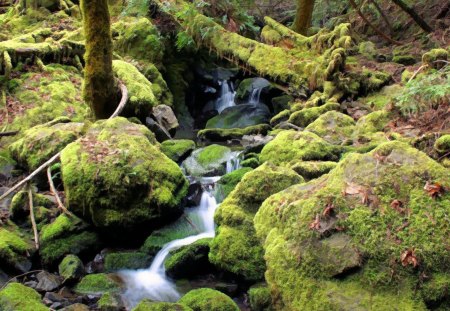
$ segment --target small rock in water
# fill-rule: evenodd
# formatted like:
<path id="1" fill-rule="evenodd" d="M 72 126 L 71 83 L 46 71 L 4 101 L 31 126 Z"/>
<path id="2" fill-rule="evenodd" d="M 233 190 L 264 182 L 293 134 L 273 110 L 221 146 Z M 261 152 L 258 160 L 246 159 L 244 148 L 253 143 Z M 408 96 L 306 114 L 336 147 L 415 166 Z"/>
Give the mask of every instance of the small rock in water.
<path id="1" fill-rule="evenodd" d="M 186 206 L 199 206 L 201 199 L 203 190 L 201 184 L 197 182 L 190 184 L 189 188 L 188 189 L 188 194 L 186 198 Z"/>

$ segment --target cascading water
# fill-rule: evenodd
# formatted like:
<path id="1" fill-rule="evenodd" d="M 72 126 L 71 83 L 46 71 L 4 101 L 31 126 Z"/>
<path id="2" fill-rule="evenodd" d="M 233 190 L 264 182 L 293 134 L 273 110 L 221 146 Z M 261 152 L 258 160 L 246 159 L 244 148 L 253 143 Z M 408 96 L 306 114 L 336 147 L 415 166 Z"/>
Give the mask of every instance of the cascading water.
<path id="1" fill-rule="evenodd" d="M 136 305 L 143 299 L 147 298 L 155 301 L 176 302 L 181 296 L 173 282 L 166 276 L 164 263 L 171 251 L 190 244 L 204 238 L 211 238 L 215 236 L 214 214 L 218 205 L 213 193 L 213 188 L 212 184 L 216 183 L 220 177 L 208 177 L 201 180 L 202 184 L 205 189 L 201 197 L 200 206 L 189 209 L 185 212 L 187 218 L 191 220 L 195 225 L 199 232 L 198 234 L 175 240 L 168 243 L 157 253 L 151 265 L 148 269 L 134 270 L 124 270 L 119 273 L 127 288 L 123 295 L 124 300 L 130 309 Z M 240 167 L 239 152 L 233 152 L 225 165 L 227 174 Z"/>
<path id="2" fill-rule="evenodd" d="M 260 103 L 260 97 L 262 90 L 262 88 L 255 88 L 254 90 L 253 88 L 249 101 L 250 104 L 254 104 L 256 105 Z"/>
<path id="3" fill-rule="evenodd" d="M 235 99 L 236 93 L 234 90 L 232 82 L 227 80 L 221 80 L 220 83 L 221 86 L 220 97 L 216 100 L 215 107 L 219 114 L 225 109 L 230 107 L 235 106 Z"/>

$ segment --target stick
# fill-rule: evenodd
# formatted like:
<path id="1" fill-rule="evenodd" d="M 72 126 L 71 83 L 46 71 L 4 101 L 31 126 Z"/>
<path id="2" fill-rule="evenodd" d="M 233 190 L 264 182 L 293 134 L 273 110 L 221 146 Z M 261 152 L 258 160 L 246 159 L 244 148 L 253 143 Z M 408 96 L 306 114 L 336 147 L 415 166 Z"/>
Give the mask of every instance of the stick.
<path id="1" fill-rule="evenodd" d="M 49 183 L 51 192 L 52 192 L 56 199 L 58 206 L 59 209 L 64 213 L 70 215 L 72 215 L 67 209 L 62 202 L 59 195 L 57 190 L 53 182 L 51 172 L 51 167 L 50 165 L 47 169 L 47 173 L 48 183 Z"/>
<path id="2" fill-rule="evenodd" d="M 391 38 L 380 30 L 373 24 L 367 19 L 367 18 L 361 11 L 358 7 L 354 0 L 349 0 L 350 3 L 360 17 L 376 32 L 385 39 L 390 42 L 394 44 L 399 45 L 402 43 Z"/>
<path id="3" fill-rule="evenodd" d="M 2 132 L 0 133 L 0 137 L 13 136 L 17 135 L 20 132 L 18 131 L 11 131 L 7 132 Z"/>
<path id="4" fill-rule="evenodd" d="M 39 250 L 39 237 L 34 214 L 33 199 L 31 183 L 30 185 L 29 183 L 28 188 L 29 205 L 30 213 L 30 217 L 34 235 L 35 245 L 37 250 Z"/>
<path id="5" fill-rule="evenodd" d="M 60 157 L 61 153 L 60 151 L 51 158 L 39 167 L 24 179 L 15 185 L 6 192 L 0 197 L 0 201 L 6 198 L 8 195 L 24 186 L 26 183 L 32 179 L 43 170 L 45 169 Z M 122 98 L 116 110 L 113 114 L 109 119 L 116 117 L 123 109 L 128 99 L 128 91 L 126 87 L 123 83 L 119 81 L 119 86 L 122 92 Z"/>
<path id="6" fill-rule="evenodd" d="M 31 270 L 33 271 L 29 271 L 25 273 L 15 276 L 9 279 L 0 289 L 1 290 L 3 289 L 10 283 L 15 279 L 16 279 L 29 275 L 29 274 L 42 272 L 45 270 Z"/>

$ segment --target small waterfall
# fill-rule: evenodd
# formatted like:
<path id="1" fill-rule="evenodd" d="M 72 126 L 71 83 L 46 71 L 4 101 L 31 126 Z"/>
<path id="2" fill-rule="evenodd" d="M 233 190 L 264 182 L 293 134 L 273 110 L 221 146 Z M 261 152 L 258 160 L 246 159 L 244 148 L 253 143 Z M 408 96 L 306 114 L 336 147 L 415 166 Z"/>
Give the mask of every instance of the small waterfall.
<path id="1" fill-rule="evenodd" d="M 255 105 L 260 103 L 260 95 L 261 97 L 262 88 L 256 88 L 252 90 L 252 93 L 250 97 L 249 102 L 251 104 L 255 104 Z"/>
<path id="2" fill-rule="evenodd" d="M 231 81 L 223 80 L 221 80 L 220 83 L 221 86 L 220 97 L 216 100 L 215 107 L 219 114 L 225 109 L 230 107 L 235 106 L 235 99 L 236 93 L 234 90 L 233 85 Z"/>
<path id="3" fill-rule="evenodd" d="M 227 174 L 232 172 L 238 169 L 240 165 L 240 152 L 233 152 L 229 159 L 227 160 L 226 165 L 226 172 Z"/>

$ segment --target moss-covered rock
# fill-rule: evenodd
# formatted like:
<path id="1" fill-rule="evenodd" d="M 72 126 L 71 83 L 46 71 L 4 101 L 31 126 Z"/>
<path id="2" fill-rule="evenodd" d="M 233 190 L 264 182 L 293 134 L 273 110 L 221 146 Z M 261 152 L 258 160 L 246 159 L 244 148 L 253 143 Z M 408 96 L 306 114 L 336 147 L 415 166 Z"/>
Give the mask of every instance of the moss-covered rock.
<path id="1" fill-rule="evenodd" d="M 435 141 L 434 148 L 439 154 L 448 154 L 446 153 L 450 152 L 450 135 L 448 134 L 444 135 L 443 135 Z"/>
<path id="2" fill-rule="evenodd" d="M 45 264 L 51 264 L 60 260 L 66 255 L 70 254 L 81 255 L 94 252 L 101 246 L 97 234 L 91 231 L 88 224 L 84 222 L 78 217 L 62 214 L 55 219 L 52 223 L 43 227 L 40 232 L 40 240 L 41 244 L 40 253 L 42 260 Z"/>
<path id="3" fill-rule="evenodd" d="M 232 154 L 231 150 L 227 147 L 215 144 L 214 144 L 207 147 L 195 150 L 190 157 L 185 160 L 182 165 L 188 175 L 197 176 L 210 176 L 223 175 L 226 170 L 226 163 L 230 158 Z"/>
<path id="4" fill-rule="evenodd" d="M 341 152 L 341 148 L 332 145 L 314 133 L 308 132 L 299 132 L 292 130 L 280 132 L 277 136 L 264 147 L 260 156 L 260 161 L 264 162 L 268 161 L 278 165 L 286 164 L 294 160 L 312 161 L 337 160 Z"/>
<path id="5" fill-rule="evenodd" d="M 346 144 L 350 143 L 350 139 L 353 133 L 355 125 L 354 121 L 351 117 L 336 111 L 330 111 L 323 114 L 312 123 L 307 126 L 305 130 L 315 133 L 329 143 L 337 145 Z"/>
<path id="6" fill-rule="evenodd" d="M 132 123 L 123 118 L 115 118 L 110 120 L 96 122 L 82 139 L 67 146 L 61 154 L 62 174 L 68 208 L 72 211 L 112 237 L 125 238 L 126 233 L 135 232 L 140 230 L 149 231 L 161 225 L 165 220 L 173 219 L 179 215 L 181 211 L 179 205 L 187 190 L 188 183 L 177 164 L 172 161 L 160 152 L 153 135 L 146 127 Z"/>
<path id="7" fill-rule="evenodd" d="M 422 61 L 423 63 L 428 65 L 432 68 L 436 68 L 437 69 L 442 68 L 445 64 L 446 63 L 441 61 L 447 61 L 448 57 L 449 57 L 449 53 L 447 50 L 443 49 L 434 49 L 422 55 Z"/>
<path id="8" fill-rule="evenodd" d="M 257 157 L 254 157 L 246 159 L 241 162 L 241 166 L 245 168 L 257 168 L 260 164 L 260 162 L 258 158 Z"/>
<path id="9" fill-rule="evenodd" d="M 223 129 L 204 129 L 199 131 L 197 135 L 199 139 L 204 140 L 208 140 L 214 142 L 223 142 L 234 139 L 240 139 L 246 135 L 265 135 L 272 129 L 268 124 L 259 124 L 257 125 L 251 126 L 243 128 Z"/>
<path id="10" fill-rule="evenodd" d="M 317 178 L 327 173 L 333 169 L 337 166 L 337 162 L 325 161 L 301 161 L 296 163 L 293 161 L 290 167 L 293 170 L 306 179 L 304 180 L 309 180 Z"/>
<path id="11" fill-rule="evenodd" d="M 435 275 L 448 274 L 450 258 L 446 249 L 446 238 L 450 232 L 449 222 L 443 217 L 450 203 L 450 194 L 439 187 L 435 192 L 433 185 L 450 186 L 450 179 L 447 170 L 421 152 L 403 143 L 394 141 L 382 144 L 368 154 L 348 154 L 329 174 L 305 184 L 293 186 L 268 198 L 263 204 L 254 218 L 257 235 L 264 243 L 267 271 L 265 275 L 278 310 L 293 310 L 338 309 L 343 310 L 402 309 L 425 310 L 425 303 L 433 300 L 444 301 L 448 294 L 431 296 L 425 291 L 426 285 Z M 430 279 L 422 280 L 418 271 L 425 271 Z"/>
<path id="12" fill-rule="evenodd" d="M 161 143 L 161 151 L 172 160 L 177 163 L 181 162 L 187 158 L 190 154 L 196 147 L 195 141 L 184 139 L 180 140 L 167 140 Z"/>
<path id="13" fill-rule="evenodd" d="M 83 263 L 77 256 L 73 255 L 66 255 L 59 265 L 58 268 L 59 275 L 63 277 L 65 282 L 69 282 L 74 281 L 81 279 L 84 275 L 85 273 L 85 269 Z"/>
<path id="14" fill-rule="evenodd" d="M 333 110 L 337 110 L 341 107 L 338 103 L 330 102 L 318 107 L 306 108 L 295 112 L 290 115 L 288 121 L 293 124 L 300 127 L 306 127 L 320 116 L 326 112 Z"/>
<path id="15" fill-rule="evenodd" d="M 192 244 L 180 248 L 170 253 L 170 257 L 164 262 L 167 275 L 175 279 L 188 278 L 207 273 L 207 272 L 211 271 L 211 265 L 208 260 L 208 254 L 211 246 L 209 246 L 211 239 L 202 239 Z"/>
<path id="16" fill-rule="evenodd" d="M 97 303 L 98 307 L 100 311 L 114 311 L 124 309 L 124 306 L 120 293 L 116 292 L 106 292 L 104 293 L 103 293 L 100 299 Z"/>
<path id="17" fill-rule="evenodd" d="M 121 252 L 107 253 L 105 257 L 104 264 L 104 268 L 106 272 L 113 272 L 125 269 L 133 269 L 133 270 L 146 268 L 150 265 L 151 261 L 151 256 L 146 253 L 140 252 L 133 252 Z"/>
<path id="18" fill-rule="evenodd" d="M 256 90 L 262 90 L 259 92 L 267 92 L 273 87 L 269 81 L 263 78 L 248 78 L 243 80 L 242 80 L 237 88 L 236 95 L 237 99 L 242 100 L 250 100 L 252 93 Z"/>
<path id="19" fill-rule="evenodd" d="M 75 292 L 81 294 L 100 294 L 118 292 L 121 290 L 121 285 L 118 279 L 111 274 L 100 273 L 98 274 L 91 274 L 87 275 L 78 283 L 74 289 Z"/>
<path id="20" fill-rule="evenodd" d="M 4 288 L 0 292 L 0 309 L 6 311 L 14 311 L 18 310 L 29 311 L 46 311 L 50 310 L 41 302 L 41 297 L 38 292 L 33 289 L 23 285 L 19 283 L 10 283 Z"/>
<path id="21" fill-rule="evenodd" d="M 179 303 L 157 302 L 152 301 L 147 299 L 143 299 L 134 309 L 133 307 L 132 311 L 191 311 L 193 310 L 189 307 L 185 305 Z"/>
<path id="22" fill-rule="evenodd" d="M 272 307 L 272 299 L 270 293 L 270 291 L 266 284 L 258 284 L 253 286 L 248 290 L 248 294 L 250 307 L 252 311 L 270 311 L 274 310 Z"/>
<path id="23" fill-rule="evenodd" d="M 219 226 L 216 236 L 211 244 L 211 250 L 209 256 L 210 261 L 219 268 L 231 272 L 244 278 L 244 279 L 253 281 L 262 279 L 265 269 L 265 265 L 263 257 L 262 247 L 256 238 L 253 227 L 253 217 L 261 204 L 267 197 L 288 187 L 291 185 L 302 182 L 303 178 L 290 169 L 278 167 L 266 162 L 265 164 L 245 175 L 236 187 L 219 207 L 215 215 L 216 222 Z"/>
<path id="24" fill-rule="evenodd" d="M 9 147 L 12 156 L 17 162 L 21 166 L 32 171 L 49 159 L 55 154 L 62 150 L 66 145 L 75 140 L 81 135 L 84 124 L 82 123 L 54 123 L 58 121 L 52 121 L 43 125 L 39 125 L 25 131 L 23 137 L 13 143 Z"/>
<path id="25" fill-rule="evenodd" d="M 223 201 L 232 191 L 241 180 L 245 174 L 251 171 L 252 171 L 252 169 L 248 167 L 244 167 L 244 168 L 239 169 L 225 175 L 221 177 L 219 181 L 217 183 L 217 191 L 219 199 L 219 201 Z"/>
<path id="26" fill-rule="evenodd" d="M 202 288 L 200 289 L 192 290 L 182 297 L 178 302 L 183 305 L 190 307 L 194 311 L 239 311 L 239 308 L 236 304 L 231 298 L 220 292 L 212 289 L 206 288 Z"/>
<path id="27" fill-rule="evenodd" d="M 16 270 L 22 272 L 28 271 L 31 267 L 31 263 L 28 257 L 34 252 L 34 248 L 31 242 L 31 237 L 22 237 L 18 228 L 11 224 L 10 226 L 4 226 L 0 227 L 0 261 L 2 265 L 2 268 L 7 269 L 5 268 Z"/>
<path id="28" fill-rule="evenodd" d="M 112 25 L 112 30 L 114 46 L 114 50 L 121 55 L 130 57 L 139 61 L 161 64 L 164 52 L 164 45 L 162 42 L 158 29 L 152 24 L 150 20 L 144 17 L 138 18 L 121 16 L 120 20 Z"/>
<path id="29" fill-rule="evenodd" d="M 11 214 L 11 219 L 14 221 L 23 220 L 24 218 L 28 218 L 30 213 L 29 208 L 29 200 L 28 191 L 20 191 L 16 193 L 12 199 L 9 209 Z M 35 208 L 38 207 L 50 208 L 54 207 L 54 203 L 49 198 L 44 195 L 37 193 L 33 193 L 33 204 Z"/>
<path id="30" fill-rule="evenodd" d="M 289 109 L 294 99 L 291 95 L 283 95 L 281 96 L 280 96 L 272 98 L 271 102 L 273 109 L 275 113 L 278 113 L 287 109 Z"/>
<path id="31" fill-rule="evenodd" d="M 207 129 L 217 128 L 226 129 L 245 128 L 250 126 L 254 126 L 260 124 L 268 123 L 270 119 L 270 112 L 267 106 L 263 105 L 245 104 L 241 104 L 243 105 L 238 105 L 227 108 L 218 115 L 207 121 L 206 128 Z"/>

